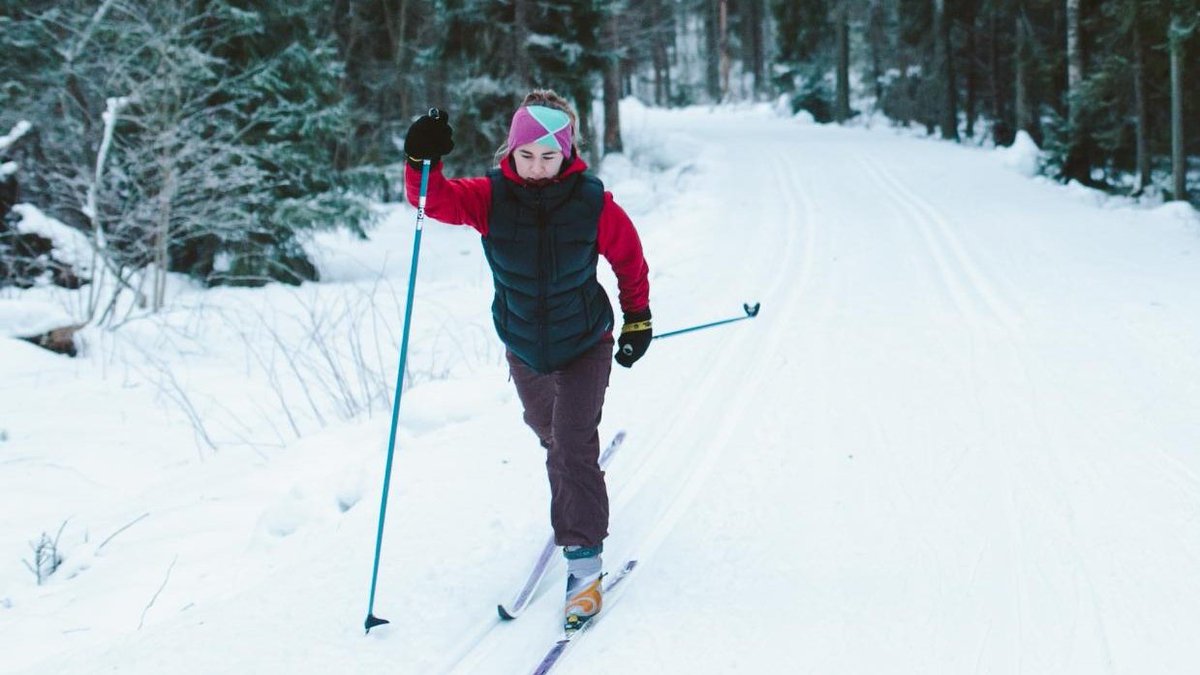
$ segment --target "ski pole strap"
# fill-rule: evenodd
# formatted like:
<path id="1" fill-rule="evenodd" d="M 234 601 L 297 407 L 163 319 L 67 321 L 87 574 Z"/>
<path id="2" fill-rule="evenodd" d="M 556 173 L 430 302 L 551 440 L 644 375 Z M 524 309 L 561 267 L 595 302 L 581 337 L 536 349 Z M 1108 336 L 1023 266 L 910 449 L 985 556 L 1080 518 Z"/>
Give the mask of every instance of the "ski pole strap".
<path id="1" fill-rule="evenodd" d="M 647 320 L 643 321 L 640 321 L 625 323 L 622 328 L 622 333 L 650 330 L 652 326 L 651 320 Z"/>

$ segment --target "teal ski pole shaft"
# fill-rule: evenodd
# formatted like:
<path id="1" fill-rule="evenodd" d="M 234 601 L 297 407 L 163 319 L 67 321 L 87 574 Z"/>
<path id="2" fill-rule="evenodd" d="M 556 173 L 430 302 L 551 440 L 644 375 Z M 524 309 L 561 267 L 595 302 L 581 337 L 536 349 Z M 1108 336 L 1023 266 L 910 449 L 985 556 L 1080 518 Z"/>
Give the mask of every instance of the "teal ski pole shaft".
<path id="1" fill-rule="evenodd" d="M 386 514 L 393 463 L 407 353 L 421 238 L 424 218 L 429 174 L 431 166 L 430 160 L 423 160 L 415 233 L 400 351 L 399 362 L 382 493 L 367 616 L 364 624 L 367 633 L 375 626 L 390 623 L 385 619 L 374 616 L 374 609 Z M 431 116 L 436 116 L 436 110 L 430 110 Z"/>
<path id="2" fill-rule="evenodd" d="M 756 303 L 752 306 L 746 302 L 743 306 L 746 316 L 736 317 L 699 325 L 663 333 L 658 335 L 654 335 L 652 339 L 657 339 L 669 337 L 712 327 L 738 321 L 754 318 L 758 313 L 761 304 Z"/>

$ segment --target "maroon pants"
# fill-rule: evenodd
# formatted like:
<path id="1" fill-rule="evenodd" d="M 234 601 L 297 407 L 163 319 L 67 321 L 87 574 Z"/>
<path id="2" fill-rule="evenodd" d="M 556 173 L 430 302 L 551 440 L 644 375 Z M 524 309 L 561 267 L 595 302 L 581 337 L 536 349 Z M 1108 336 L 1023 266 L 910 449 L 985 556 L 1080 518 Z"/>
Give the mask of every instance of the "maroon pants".
<path id="1" fill-rule="evenodd" d="M 507 356 L 511 375 L 524 408 L 524 421 L 533 429 L 547 453 L 546 463 L 551 492 L 551 521 L 557 545 L 598 546 L 608 534 L 609 507 L 604 475 L 598 464 L 599 448 L 598 426 L 611 370 L 613 344 L 612 340 L 604 340 L 560 370 L 542 374 L 531 369 L 510 352 Z"/>

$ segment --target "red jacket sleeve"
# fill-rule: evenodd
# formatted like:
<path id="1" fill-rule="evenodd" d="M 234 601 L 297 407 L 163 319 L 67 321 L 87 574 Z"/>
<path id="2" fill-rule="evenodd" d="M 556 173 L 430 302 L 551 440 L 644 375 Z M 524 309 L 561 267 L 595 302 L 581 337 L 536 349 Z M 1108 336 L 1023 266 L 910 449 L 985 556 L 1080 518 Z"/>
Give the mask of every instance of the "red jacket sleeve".
<path id="1" fill-rule="evenodd" d="M 621 207 L 614 200 L 611 193 L 606 191 L 598 225 L 598 252 L 607 259 L 617 277 L 620 308 L 626 313 L 649 309 L 649 295 L 648 268 L 638 234 L 631 220 Z"/>
<path id="2" fill-rule="evenodd" d="M 471 226 L 483 236 L 487 235 L 491 204 L 491 185 L 489 179 L 484 177 L 449 179 L 444 176 L 440 162 L 430 168 L 426 197 L 426 215 L 445 224 Z M 417 207 L 421 180 L 421 171 L 408 164 L 405 169 L 407 198 L 410 204 Z"/>

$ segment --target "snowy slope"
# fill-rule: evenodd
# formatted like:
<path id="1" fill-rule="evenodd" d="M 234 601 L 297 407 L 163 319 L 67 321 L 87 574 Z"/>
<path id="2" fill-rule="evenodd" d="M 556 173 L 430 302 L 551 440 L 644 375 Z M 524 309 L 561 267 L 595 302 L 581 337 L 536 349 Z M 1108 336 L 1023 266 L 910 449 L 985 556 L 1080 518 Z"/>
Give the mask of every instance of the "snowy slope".
<path id="1" fill-rule="evenodd" d="M 564 665 L 564 672 L 863 672 L 1190 673 L 1200 667 L 1200 424 L 1200 223 L 1180 208 L 1145 210 L 1019 174 L 1001 154 L 876 130 L 819 127 L 773 116 L 766 109 L 652 111 L 630 104 L 622 111 L 633 162 L 606 162 L 605 179 L 639 225 L 649 260 L 657 331 L 740 315 L 743 301 L 763 303 L 756 319 L 657 342 L 634 370 L 614 369 L 601 435 L 628 429 L 628 442 L 609 472 L 614 518 L 605 561 L 641 560 L 625 592 Z M 398 208 L 369 244 L 331 237 L 319 241 L 327 284 L 204 293 L 180 286 L 170 316 L 128 324 L 116 333 L 90 332 L 84 357 L 68 362 L 16 341 L 0 342 L 0 655 L 0 672 L 512 673 L 529 671 L 557 632 L 560 564 L 531 609 L 515 624 L 498 624 L 492 608 L 511 593 L 547 532 L 545 476 L 489 327 L 490 281 L 474 235 L 435 225 L 425 230 L 410 360 L 416 384 L 405 395 L 376 612 L 393 623 L 363 636 L 397 337 L 411 242 L 412 210 Z M 54 535 L 63 521 L 64 567 L 40 587 L 20 562 L 42 531 Z M 643 182 L 647 164 L 660 165 L 653 185 Z"/>

